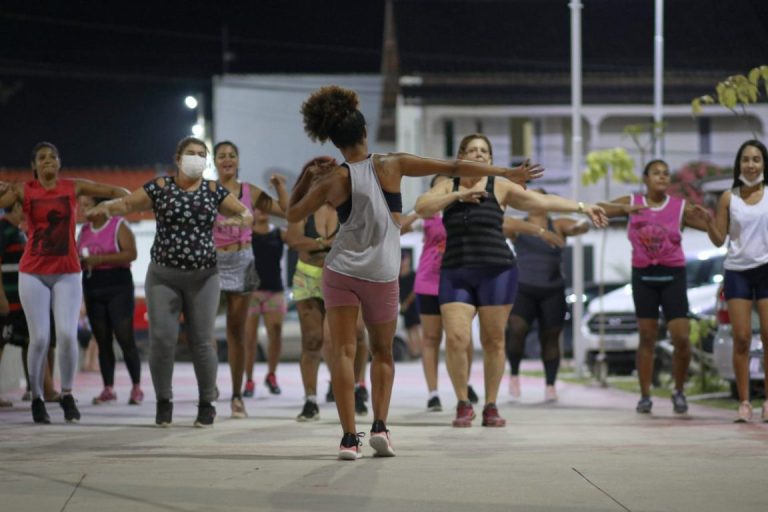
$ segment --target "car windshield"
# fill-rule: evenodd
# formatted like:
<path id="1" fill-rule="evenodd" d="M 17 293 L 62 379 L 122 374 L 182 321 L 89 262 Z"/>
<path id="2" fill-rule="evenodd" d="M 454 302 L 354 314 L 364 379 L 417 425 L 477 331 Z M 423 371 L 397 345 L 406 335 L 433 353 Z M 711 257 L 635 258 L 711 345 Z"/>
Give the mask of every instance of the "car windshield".
<path id="1" fill-rule="evenodd" d="M 723 278 L 722 272 L 722 266 L 725 255 L 716 255 L 706 259 L 687 259 L 686 266 L 687 284 L 688 288 L 697 287 L 709 284 L 717 283 L 721 282 Z"/>

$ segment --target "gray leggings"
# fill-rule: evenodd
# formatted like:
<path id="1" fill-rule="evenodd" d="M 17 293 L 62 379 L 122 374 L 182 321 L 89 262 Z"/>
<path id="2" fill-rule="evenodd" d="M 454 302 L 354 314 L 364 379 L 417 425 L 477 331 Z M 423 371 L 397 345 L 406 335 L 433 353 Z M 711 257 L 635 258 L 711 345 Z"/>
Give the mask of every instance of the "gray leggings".
<path id="1" fill-rule="evenodd" d="M 19 295 L 26 318 L 29 331 L 29 346 L 27 360 L 32 395 L 36 398 L 43 395 L 44 368 L 46 363 L 51 333 L 50 319 L 53 312 L 60 368 L 62 390 L 71 390 L 73 383 L 78 357 L 77 328 L 82 299 L 81 273 L 52 274 L 48 275 L 21 273 L 19 275 Z"/>
<path id="2" fill-rule="evenodd" d="M 149 365 L 157 400 L 171 400 L 173 367 L 179 331 L 179 316 L 183 311 L 187 337 L 198 385 L 200 401 L 213 402 L 216 398 L 216 381 L 218 362 L 215 350 L 212 344 L 214 323 L 219 300 L 220 282 L 216 268 L 200 270 L 182 270 L 150 263 L 145 282 L 145 290 L 148 315 L 150 346 Z"/>

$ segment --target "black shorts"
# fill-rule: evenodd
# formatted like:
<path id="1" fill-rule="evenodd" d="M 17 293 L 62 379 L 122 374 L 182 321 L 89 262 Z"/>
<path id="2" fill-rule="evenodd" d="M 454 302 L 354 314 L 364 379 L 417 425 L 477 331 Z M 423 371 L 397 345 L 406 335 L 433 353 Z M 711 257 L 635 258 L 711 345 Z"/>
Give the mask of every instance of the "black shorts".
<path id="1" fill-rule="evenodd" d="M 417 294 L 417 299 L 419 311 L 421 315 L 440 315 L 440 308 L 439 299 L 437 295 L 429 295 Z"/>
<path id="2" fill-rule="evenodd" d="M 0 347 L 10 344 L 15 346 L 24 347 L 28 345 L 29 338 L 27 322 L 23 311 L 14 311 L 5 316 L 0 317 Z"/>
<path id="3" fill-rule="evenodd" d="M 632 290 L 636 313 L 636 317 L 643 319 L 658 319 L 660 307 L 667 322 L 674 319 L 687 317 L 689 309 L 687 294 L 687 283 L 685 267 L 650 266 L 645 268 L 632 268 Z"/>
<path id="4" fill-rule="evenodd" d="M 562 328 L 567 310 L 565 299 L 565 287 L 548 288 L 519 284 L 516 299 L 511 314 L 522 317 L 530 327 L 534 320 L 538 320 L 540 329 L 551 328 Z"/>

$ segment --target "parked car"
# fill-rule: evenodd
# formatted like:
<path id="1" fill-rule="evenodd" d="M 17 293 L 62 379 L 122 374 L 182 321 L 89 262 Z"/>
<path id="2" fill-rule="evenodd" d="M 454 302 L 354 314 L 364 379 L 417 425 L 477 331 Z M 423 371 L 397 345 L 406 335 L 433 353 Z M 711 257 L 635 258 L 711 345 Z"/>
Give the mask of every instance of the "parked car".
<path id="1" fill-rule="evenodd" d="M 718 324 L 713 343 L 713 357 L 716 368 L 720 377 L 729 383 L 732 397 L 736 399 L 738 398 L 732 360 L 733 348 L 732 328 L 725 298 L 721 287 L 717 289 L 716 314 Z M 750 388 L 752 396 L 764 396 L 765 391 L 764 384 L 765 369 L 764 364 L 764 348 L 760 335 L 760 327 L 759 316 L 753 307 L 752 316 L 752 337 L 749 356 Z"/>
<path id="2" fill-rule="evenodd" d="M 587 346 L 586 360 L 590 370 L 594 370 L 594 366 L 601 349 L 601 326 L 603 331 L 603 346 L 609 373 L 620 374 L 629 374 L 634 370 L 636 353 L 639 343 L 638 327 L 633 301 L 631 284 L 627 284 L 622 287 L 604 295 L 601 302 L 597 297 L 591 301 L 582 322 L 581 331 Z M 697 316 L 713 314 L 715 304 L 712 299 L 722 280 L 722 265 L 725 255 L 725 249 L 721 248 L 700 252 L 687 258 L 686 266 L 690 314 Z M 659 338 L 663 338 L 666 328 L 662 317 Z M 603 310 L 601 314 L 601 303 Z"/>

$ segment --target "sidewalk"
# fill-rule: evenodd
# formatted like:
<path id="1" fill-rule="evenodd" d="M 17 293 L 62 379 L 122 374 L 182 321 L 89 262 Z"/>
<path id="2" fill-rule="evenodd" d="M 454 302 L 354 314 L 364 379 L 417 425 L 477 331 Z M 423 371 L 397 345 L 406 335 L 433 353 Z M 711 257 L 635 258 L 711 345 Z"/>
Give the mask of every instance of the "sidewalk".
<path id="1" fill-rule="evenodd" d="M 229 418 L 229 371 L 226 365 L 219 366 L 219 386 L 222 392 L 214 429 L 194 429 L 196 391 L 191 364 L 177 364 L 174 379 L 176 394 L 173 427 L 165 430 L 153 427 L 155 406 L 148 369 L 144 366 L 143 380 L 147 398 L 143 406 L 126 406 L 129 384 L 124 366 L 117 369 L 118 404 L 90 406 L 91 398 L 101 390 L 98 374 L 78 374 L 75 389 L 83 419 L 77 426 L 64 424 L 60 407 L 48 403 L 52 425 L 33 425 L 27 403 L 16 401 L 14 409 L 0 411 L 0 509 L 4 511 L 322 511 L 479 511 L 763 511 L 768 506 L 764 498 L 768 452 L 768 423 L 732 424 L 733 412 L 693 405 L 687 418 L 674 417 L 670 401 L 656 398 L 652 417 L 639 416 L 633 411 L 637 397 L 617 390 L 559 383 L 560 402 L 545 405 L 543 379 L 522 377 L 522 403 L 509 403 L 504 380 L 498 406 L 508 421 L 506 429 L 482 428 L 478 417 L 470 429 L 451 428 L 455 402 L 443 364 L 440 377 L 443 413 L 425 413 L 426 392 L 419 362 L 398 364 L 389 422 L 397 458 L 375 459 L 365 437 L 364 458 L 351 463 L 335 460 L 341 434 L 333 404 L 321 403 L 321 421 L 307 424 L 294 421 L 303 404 L 298 365 L 282 363 L 277 374 L 284 394 L 270 397 L 259 380 L 255 399 L 245 399 L 250 418 L 238 421 Z M 483 399 L 479 360 L 474 367 L 473 385 Z M 357 429 L 368 432 L 372 417 L 361 418 Z M 322 369 L 319 393 L 324 397 L 327 371 Z M 18 401 L 22 390 L 6 396 Z M 256 373 L 263 379 L 262 365 Z"/>

